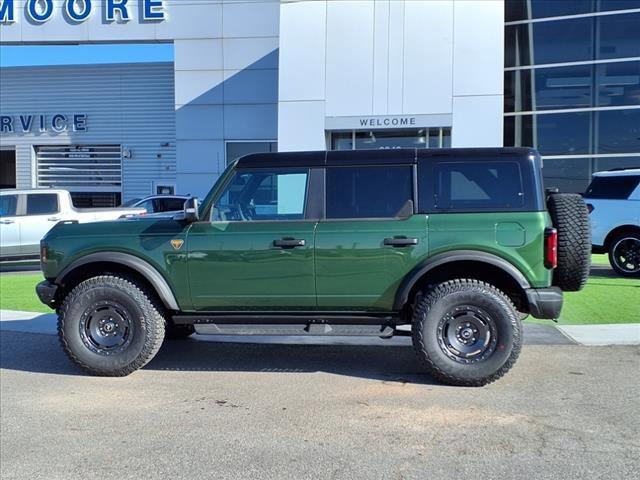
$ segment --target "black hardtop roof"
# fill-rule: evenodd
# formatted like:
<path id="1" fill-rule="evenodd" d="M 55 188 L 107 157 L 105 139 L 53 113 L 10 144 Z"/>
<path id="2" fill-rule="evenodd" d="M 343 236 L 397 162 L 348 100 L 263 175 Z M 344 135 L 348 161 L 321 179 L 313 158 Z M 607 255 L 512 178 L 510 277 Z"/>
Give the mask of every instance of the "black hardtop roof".
<path id="1" fill-rule="evenodd" d="M 453 159 L 477 160 L 489 157 L 509 157 L 527 160 L 533 157 L 539 157 L 537 150 L 530 148 L 509 148 L 461 148 L 419 149 L 413 148 L 362 150 L 316 151 L 265 153 L 250 154 L 242 157 L 237 160 L 236 168 L 275 167 L 316 167 L 346 165 L 374 165 L 397 164 L 412 164 L 423 160 L 448 158 Z"/>

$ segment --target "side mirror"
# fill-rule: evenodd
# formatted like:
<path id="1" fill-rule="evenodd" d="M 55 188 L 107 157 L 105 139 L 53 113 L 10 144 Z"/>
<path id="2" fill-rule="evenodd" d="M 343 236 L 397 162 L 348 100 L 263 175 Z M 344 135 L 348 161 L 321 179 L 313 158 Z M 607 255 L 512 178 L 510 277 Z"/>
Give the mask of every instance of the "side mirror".
<path id="1" fill-rule="evenodd" d="M 184 202 L 183 211 L 174 217 L 175 220 L 180 220 L 188 222 L 186 223 L 191 223 L 199 221 L 199 202 L 197 198 L 191 197 Z"/>

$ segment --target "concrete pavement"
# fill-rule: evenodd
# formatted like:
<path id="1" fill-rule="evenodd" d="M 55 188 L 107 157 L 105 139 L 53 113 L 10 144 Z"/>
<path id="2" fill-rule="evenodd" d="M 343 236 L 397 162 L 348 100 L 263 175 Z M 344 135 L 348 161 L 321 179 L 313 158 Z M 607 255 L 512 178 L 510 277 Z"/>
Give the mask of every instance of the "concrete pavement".
<path id="1" fill-rule="evenodd" d="M 159 478 L 186 479 L 433 479 L 440 478 L 527 479 L 619 479 L 640 477 L 640 411 L 639 390 L 640 350 L 636 347 L 526 346 L 513 370 L 496 383 L 483 388 L 454 388 L 435 383 L 422 372 L 410 348 L 387 343 L 383 346 L 283 345 L 226 343 L 189 340 L 166 343 L 150 365 L 126 378 L 99 378 L 82 375 L 63 354 L 55 336 L 4 330 L 0 334 L 0 476 L 4 479 L 138 479 Z"/>

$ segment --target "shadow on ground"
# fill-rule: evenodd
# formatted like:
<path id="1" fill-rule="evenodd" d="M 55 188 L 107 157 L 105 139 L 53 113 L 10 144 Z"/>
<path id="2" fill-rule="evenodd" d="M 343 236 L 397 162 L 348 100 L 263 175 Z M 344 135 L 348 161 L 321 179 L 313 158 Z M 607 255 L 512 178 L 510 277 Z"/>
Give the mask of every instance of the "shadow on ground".
<path id="1" fill-rule="evenodd" d="M 144 370 L 234 372 L 263 372 L 302 373 L 325 372 L 341 375 L 407 383 L 429 384 L 433 381 L 422 372 L 412 349 L 405 346 L 373 346 L 351 345 L 347 346 L 325 345 L 287 345 L 277 344 L 212 342 L 188 339 L 179 341 L 167 341 L 154 359 L 146 366 Z M 4 330 L 0 335 L 0 368 L 48 374 L 71 375 L 84 375 L 81 371 L 67 359 L 56 337 L 51 335 L 16 332 Z"/>

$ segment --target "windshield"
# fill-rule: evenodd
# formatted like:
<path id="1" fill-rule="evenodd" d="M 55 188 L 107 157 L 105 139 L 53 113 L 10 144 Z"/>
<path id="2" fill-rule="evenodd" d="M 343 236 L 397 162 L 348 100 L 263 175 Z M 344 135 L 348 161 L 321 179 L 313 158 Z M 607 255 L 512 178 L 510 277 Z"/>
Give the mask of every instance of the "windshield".
<path id="1" fill-rule="evenodd" d="M 211 202 L 214 195 L 217 191 L 220 186 L 224 183 L 237 162 L 237 160 L 229 164 L 225 170 L 216 181 L 211 189 L 207 194 L 203 200 L 199 204 L 199 216 L 202 220 L 205 216 L 207 212 Z"/>

